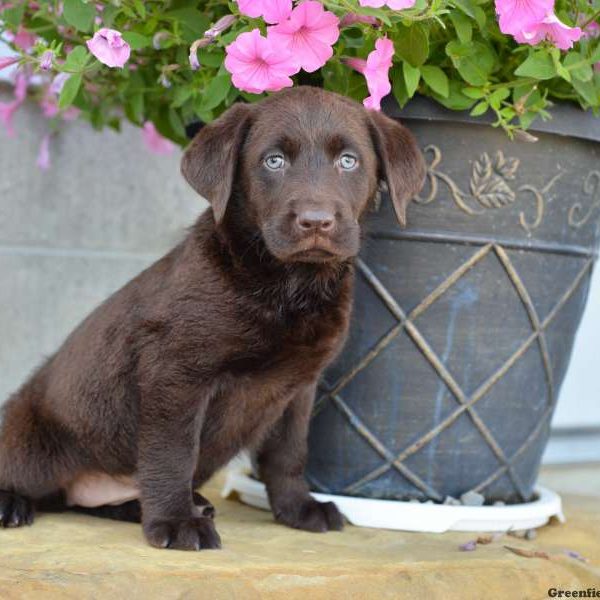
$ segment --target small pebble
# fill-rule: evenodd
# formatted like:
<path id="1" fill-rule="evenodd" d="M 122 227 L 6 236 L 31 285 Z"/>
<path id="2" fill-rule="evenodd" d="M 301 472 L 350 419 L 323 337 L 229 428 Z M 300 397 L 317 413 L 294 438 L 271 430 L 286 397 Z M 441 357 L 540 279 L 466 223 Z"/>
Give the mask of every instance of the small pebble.
<path id="1" fill-rule="evenodd" d="M 463 505 L 468 506 L 483 506 L 485 501 L 484 496 L 476 492 L 472 491 L 469 491 L 461 495 L 460 500 Z"/>
<path id="2" fill-rule="evenodd" d="M 450 496 L 447 496 L 444 500 L 443 504 L 446 505 L 456 506 L 460 506 L 461 504 L 460 500 Z"/>
<path id="3" fill-rule="evenodd" d="M 499 500 L 493 503 L 493 506 L 504 506 L 507 504 L 503 501 Z"/>
<path id="4" fill-rule="evenodd" d="M 475 551 L 477 547 L 477 542 L 476 540 L 472 540 L 470 541 L 465 543 L 459 546 L 460 551 Z"/>
<path id="5" fill-rule="evenodd" d="M 409 503 L 413 503 L 413 504 L 417 503 L 420 504 L 420 500 L 419 500 L 415 498 L 411 498 L 409 501 Z"/>
<path id="6" fill-rule="evenodd" d="M 567 550 L 566 549 L 565 554 L 570 557 L 585 563 L 589 562 L 589 560 L 581 555 L 579 552 L 571 550 Z"/>
<path id="7" fill-rule="evenodd" d="M 512 537 L 514 537 L 520 539 L 524 539 L 526 535 L 526 530 L 512 530 L 507 533 Z"/>
<path id="8" fill-rule="evenodd" d="M 525 532 L 524 537 L 525 539 L 531 541 L 531 540 L 535 540 L 537 537 L 537 531 L 534 529 L 529 529 Z"/>

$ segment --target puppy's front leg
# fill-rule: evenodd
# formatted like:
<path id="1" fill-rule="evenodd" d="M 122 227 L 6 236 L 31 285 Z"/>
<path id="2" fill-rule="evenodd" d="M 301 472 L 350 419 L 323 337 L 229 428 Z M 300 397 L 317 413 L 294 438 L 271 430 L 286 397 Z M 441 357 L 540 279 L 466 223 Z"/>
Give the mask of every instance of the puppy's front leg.
<path id="1" fill-rule="evenodd" d="M 203 515 L 193 502 L 192 480 L 198 457 L 200 434 L 208 399 L 197 387 L 157 385 L 143 397 L 140 419 L 140 430 L 138 444 L 138 477 L 141 490 L 142 524 L 145 535 L 150 544 L 156 547 L 189 550 L 220 548 L 221 544 L 212 517 Z"/>
<path id="2" fill-rule="evenodd" d="M 309 422 L 316 391 L 316 384 L 311 384 L 300 390 L 290 403 L 284 414 L 264 443 L 257 455 L 259 474 L 266 485 L 269 499 L 275 519 L 279 522 L 295 528 L 317 532 L 324 532 L 330 530 L 341 530 L 343 526 L 343 517 L 333 502 L 321 503 L 311 497 L 304 475 L 307 452 L 307 438 Z"/>

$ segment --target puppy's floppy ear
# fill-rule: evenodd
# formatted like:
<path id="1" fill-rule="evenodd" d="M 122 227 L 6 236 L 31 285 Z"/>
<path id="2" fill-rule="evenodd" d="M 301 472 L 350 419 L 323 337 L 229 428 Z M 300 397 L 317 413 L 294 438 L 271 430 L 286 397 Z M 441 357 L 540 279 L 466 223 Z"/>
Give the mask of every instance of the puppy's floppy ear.
<path id="1" fill-rule="evenodd" d="M 369 111 L 370 127 L 373 142 L 379 161 L 381 179 L 386 181 L 388 189 L 398 221 L 403 228 L 406 224 L 406 208 L 413 196 L 419 192 L 423 185 L 426 172 L 425 162 L 414 137 L 411 132 L 398 122 L 377 111 Z"/>
<path id="2" fill-rule="evenodd" d="M 186 150 L 182 159 L 181 172 L 193 189 L 210 202 L 216 224 L 220 223 L 224 216 L 229 198 L 232 192 L 233 182 L 237 169 L 239 154 L 250 125 L 252 108 L 249 104 L 236 103 L 215 121 L 201 129 Z"/>

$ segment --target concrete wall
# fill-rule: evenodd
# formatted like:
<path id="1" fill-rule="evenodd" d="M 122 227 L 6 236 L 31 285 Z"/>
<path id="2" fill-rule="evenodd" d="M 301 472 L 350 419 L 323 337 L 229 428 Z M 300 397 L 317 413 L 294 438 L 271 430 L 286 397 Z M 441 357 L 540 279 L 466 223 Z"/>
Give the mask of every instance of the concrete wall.
<path id="1" fill-rule="evenodd" d="M 46 132 L 46 123 L 35 106 L 25 106 L 16 116 L 17 137 L 11 140 L 0 125 L 0 404 L 44 357 L 53 352 L 69 332 L 90 310 L 178 241 L 206 205 L 187 185 L 179 174 L 179 152 L 167 157 L 151 155 L 145 148 L 139 131 L 127 126 L 121 135 L 111 131 L 96 133 L 85 123 L 71 123 L 52 142 L 52 170 L 43 173 L 35 165 L 40 139 Z"/>

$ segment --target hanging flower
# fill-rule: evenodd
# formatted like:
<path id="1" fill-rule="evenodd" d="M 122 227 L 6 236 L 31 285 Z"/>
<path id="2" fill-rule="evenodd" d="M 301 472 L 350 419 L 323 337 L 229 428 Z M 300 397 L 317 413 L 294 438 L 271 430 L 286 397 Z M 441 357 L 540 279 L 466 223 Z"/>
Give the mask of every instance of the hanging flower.
<path id="1" fill-rule="evenodd" d="M 217 38 L 219 35 L 231 27 L 236 20 L 235 16 L 230 14 L 225 16 L 221 18 L 204 33 L 205 37 L 213 39 Z"/>
<path id="2" fill-rule="evenodd" d="M 49 169 L 51 165 L 49 148 L 50 142 L 50 134 L 46 134 L 42 139 L 40 145 L 37 159 L 36 163 L 39 168 L 44 171 Z"/>
<path id="3" fill-rule="evenodd" d="M 51 50 L 46 50 L 42 55 L 40 59 L 40 69 L 46 71 L 51 70 L 52 66 L 52 62 L 54 57 L 54 52 Z"/>
<path id="4" fill-rule="evenodd" d="M 201 38 L 193 42 L 193 43 L 190 47 L 189 56 L 188 58 L 190 66 L 193 70 L 198 70 L 200 67 L 200 63 L 198 59 L 197 53 L 198 49 L 205 47 L 212 43 L 212 39 L 204 37 L 206 38 Z"/>
<path id="5" fill-rule="evenodd" d="M 572 48 L 574 42 L 579 41 L 583 34 L 581 28 L 577 27 L 570 27 L 561 22 L 552 11 L 542 21 L 535 23 L 523 28 L 520 32 L 513 34 L 516 41 L 520 43 L 524 43 L 532 45 L 536 45 L 542 41 L 547 40 L 563 51 Z"/>
<path id="6" fill-rule="evenodd" d="M 358 23 L 369 25 L 376 27 L 380 25 L 380 23 L 378 19 L 372 16 L 365 15 L 361 15 L 356 13 L 348 13 L 344 15 L 339 24 L 340 29 L 351 26 Z"/>
<path id="7" fill-rule="evenodd" d="M 69 79 L 71 75 L 67 73 L 61 72 L 56 75 L 53 79 L 50 85 L 50 91 L 56 96 L 60 95 L 65 83 Z"/>
<path id="8" fill-rule="evenodd" d="M 278 23 L 287 19 L 292 11 L 292 0 L 237 0 L 238 6 L 241 13 L 252 18 L 262 17 L 267 23 L 272 24 Z"/>
<path id="9" fill-rule="evenodd" d="M 122 68 L 128 60 L 130 56 L 130 47 L 128 43 L 123 40 L 120 32 L 111 29 L 103 28 L 96 32 L 91 40 L 87 41 L 87 46 L 91 53 L 102 63 L 110 67 Z"/>
<path id="10" fill-rule="evenodd" d="M 355 58 L 350 58 L 344 59 L 345 64 L 353 68 L 365 76 L 370 95 L 363 102 L 365 107 L 372 110 L 381 110 L 381 100 L 391 92 L 391 84 L 389 80 L 389 71 L 392 66 L 392 61 L 394 53 L 394 47 L 392 42 L 386 37 L 377 40 L 375 46 L 375 50 L 369 53 L 367 60 Z"/>
<path id="11" fill-rule="evenodd" d="M 308 0 L 299 4 L 292 12 L 288 20 L 268 29 L 268 38 L 282 47 L 287 47 L 292 54 L 298 66 L 308 72 L 314 72 L 324 65 L 333 55 L 332 45 L 339 39 L 339 19 L 333 13 L 326 11 L 321 3 L 312 0 Z"/>
<path id="12" fill-rule="evenodd" d="M 13 123 L 14 114 L 25 100 L 27 91 L 27 79 L 26 75 L 22 73 L 18 73 L 15 81 L 14 100 L 8 103 L 0 102 L 0 121 L 4 124 L 8 136 L 12 138 L 15 134 Z"/>
<path id="13" fill-rule="evenodd" d="M 19 62 L 20 58 L 19 56 L 12 56 L 8 57 L 0 57 L 0 70 L 4 69 L 15 64 Z"/>
<path id="14" fill-rule="evenodd" d="M 151 152 L 158 155 L 167 155 L 172 154 L 175 149 L 175 145 L 169 140 L 163 137 L 156 129 L 155 125 L 152 122 L 148 121 L 144 123 L 142 131 L 143 140 L 147 149 Z"/>
<path id="15" fill-rule="evenodd" d="M 415 6 L 416 0 L 359 0 L 359 5 L 367 7 L 380 8 L 386 5 L 393 10 L 401 10 L 411 8 Z"/>
<path id="16" fill-rule="evenodd" d="M 244 33 L 238 36 L 236 40 L 226 48 L 225 68 L 232 74 L 232 82 L 240 90 L 257 94 L 266 91 L 277 91 L 293 85 L 290 76 L 297 73 L 299 69 L 288 48 L 277 45 L 273 40 L 263 37 L 258 28 L 252 31 Z"/>

